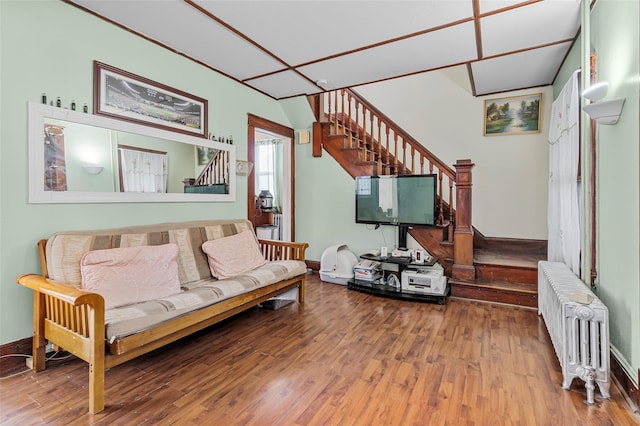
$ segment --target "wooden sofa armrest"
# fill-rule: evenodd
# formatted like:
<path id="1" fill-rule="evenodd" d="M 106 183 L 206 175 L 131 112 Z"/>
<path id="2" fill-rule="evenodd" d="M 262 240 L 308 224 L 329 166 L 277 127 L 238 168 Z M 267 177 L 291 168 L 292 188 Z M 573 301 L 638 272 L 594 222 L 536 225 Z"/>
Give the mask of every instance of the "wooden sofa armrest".
<path id="1" fill-rule="evenodd" d="M 308 243 L 288 242 L 269 240 L 258 240 L 262 252 L 266 260 L 270 261 L 283 260 L 294 260 L 305 261 L 305 250 L 309 247 Z"/>
<path id="2" fill-rule="evenodd" d="M 100 295 L 82 290 L 77 288 L 48 279 L 40 275 L 34 274 L 25 274 L 18 277 L 16 282 L 35 291 L 61 300 L 71 305 L 76 306 L 86 304 L 96 308 L 101 303 L 104 307 L 104 300 Z"/>
<path id="3" fill-rule="evenodd" d="M 89 363 L 90 412 L 95 413 L 101 411 L 104 406 L 105 321 L 105 308 L 103 296 L 49 280 L 42 276 L 34 274 L 27 274 L 17 277 L 17 283 L 34 290 L 34 300 L 33 317 L 34 325 L 33 348 L 33 371 L 40 371 L 45 369 L 46 346 L 47 340 Z"/>

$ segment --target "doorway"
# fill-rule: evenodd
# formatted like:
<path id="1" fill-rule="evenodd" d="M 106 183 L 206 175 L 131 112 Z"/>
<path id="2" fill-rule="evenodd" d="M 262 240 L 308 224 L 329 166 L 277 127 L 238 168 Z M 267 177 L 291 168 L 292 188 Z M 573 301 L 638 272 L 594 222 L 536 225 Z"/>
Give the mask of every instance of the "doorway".
<path id="1" fill-rule="evenodd" d="M 254 164 L 248 179 L 248 218 L 253 224 L 259 238 L 278 239 L 284 241 L 294 241 L 295 235 L 294 194 L 294 157 L 293 153 L 294 141 L 294 133 L 293 129 L 265 119 L 249 114 L 248 119 L 248 161 Z M 264 197 L 273 197 L 265 203 Z"/>

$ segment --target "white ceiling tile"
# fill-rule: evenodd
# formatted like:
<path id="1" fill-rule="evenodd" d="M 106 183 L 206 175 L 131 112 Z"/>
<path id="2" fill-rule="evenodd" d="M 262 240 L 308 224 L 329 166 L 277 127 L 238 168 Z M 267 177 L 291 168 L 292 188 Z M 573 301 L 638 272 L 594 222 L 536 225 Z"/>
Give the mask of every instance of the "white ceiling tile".
<path id="1" fill-rule="evenodd" d="M 125 2 L 101 0 L 97 1 L 81 0 L 77 2 L 99 14 L 160 42 L 240 80 L 250 76 L 272 72 L 284 68 L 281 63 L 187 4 L 179 0 L 162 0 L 130 1 L 126 2 L 126 7 L 122 7 Z"/>
<path id="2" fill-rule="evenodd" d="M 502 9 L 518 5 L 523 5 L 530 2 L 536 0 L 479 0 L 479 9 L 481 14 L 483 14 Z"/>
<path id="3" fill-rule="evenodd" d="M 474 38 L 473 37 L 474 27 L 472 23 L 467 23 L 389 44 L 301 67 L 298 69 L 312 80 L 327 79 L 329 88 L 337 88 L 346 87 L 368 81 L 374 81 L 450 65 L 471 60 L 477 58 Z"/>
<path id="4" fill-rule="evenodd" d="M 491 15 L 481 19 L 481 26 L 483 53 L 485 57 L 526 48 L 552 43 L 559 40 L 565 40 L 574 38 L 578 31 L 580 20 L 580 13 L 579 0 L 562 0 L 558 1 L 546 0 L 502 13 Z"/>
<path id="5" fill-rule="evenodd" d="M 198 4 L 254 40 L 259 40 L 262 46 L 286 61 L 290 65 L 297 65 L 419 31 L 473 17 L 472 0 L 385 1 L 225 1 L 195 0 Z"/>
<path id="6" fill-rule="evenodd" d="M 270 94 L 277 99 L 304 94 L 313 94 L 321 92 L 319 88 L 293 71 L 286 71 L 246 81 L 245 83 L 259 90 Z"/>
<path id="7" fill-rule="evenodd" d="M 522 88 L 548 85 L 552 83 L 556 72 L 572 43 L 566 43 L 495 58 L 471 63 L 476 95 L 501 92 Z"/>

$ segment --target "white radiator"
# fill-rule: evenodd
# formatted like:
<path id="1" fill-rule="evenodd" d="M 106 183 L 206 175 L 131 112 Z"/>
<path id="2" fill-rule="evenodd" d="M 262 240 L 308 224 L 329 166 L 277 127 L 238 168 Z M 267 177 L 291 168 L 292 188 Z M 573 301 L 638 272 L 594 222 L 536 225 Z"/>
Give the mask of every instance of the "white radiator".
<path id="1" fill-rule="evenodd" d="M 273 226 L 276 227 L 276 234 L 273 238 L 277 240 L 282 240 L 282 229 L 283 215 L 281 214 L 274 214 L 273 217 Z"/>
<path id="2" fill-rule="evenodd" d="M 543 318 L 546 325 L 562 369 L 563 380 L 562 387 L 567 390 L 576 376 L 584 381 L 587 393 L 587 404 L 594 404 L 595 383 L 597 383 L 602 397 L 609 398 L 610 379 L 609 364 L 609 331 L 608 309 L 594 294 L 564 263 L 540 261 L 538 265 L 538 312 Z"/>

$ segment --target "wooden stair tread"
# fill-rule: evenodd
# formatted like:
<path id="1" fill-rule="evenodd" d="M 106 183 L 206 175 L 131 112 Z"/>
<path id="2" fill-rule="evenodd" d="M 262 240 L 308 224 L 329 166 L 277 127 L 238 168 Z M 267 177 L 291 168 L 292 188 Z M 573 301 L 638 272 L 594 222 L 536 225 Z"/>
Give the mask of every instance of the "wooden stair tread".
<path id="1" fill-rule="evenodd" d="M 505 252 L 476 248 L 474 251 L 474 263 L 496 266 L 537 269 L 538 261 L 545 260 L 545 257 L 537 253 L 521 253 Z"/>
<path id="2" fill-rule="evenodd" d="M 479 288 L 513 292 L 537 295 L 537 285 L 534 285 L 526 283 L 517 283 L 498 281 L 474 280 L 469 280 L 454 278 L 450 278 L 448 283 L 459 285 L 470 286 Z"/>

